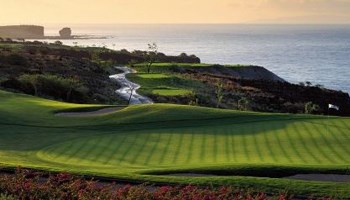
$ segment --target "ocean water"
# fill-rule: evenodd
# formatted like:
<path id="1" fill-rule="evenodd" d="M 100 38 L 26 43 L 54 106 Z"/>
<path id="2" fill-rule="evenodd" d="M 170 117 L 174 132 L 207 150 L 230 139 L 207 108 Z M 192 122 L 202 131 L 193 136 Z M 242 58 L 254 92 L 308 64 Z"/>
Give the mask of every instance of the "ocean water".
<path id="1" fill-rule="evenodd" d="M 183 52 L 198 55 L 203 63 L 230 64 L 249 64 L 262 66 L 270 70 L 289 82 L 296 83 L 308 81 L 314 84 L 320 84 L 328 88 L 350 92 L 350 25 L 135 25 L 128 25 L 71 25 L 74 34 L 84 34 L 102 36 L 111 36 L 107 39 L 75 40 L 62 40 L 63 44 L 86 46 L 105 46 L 112 49 L 147 50 L 147 43 L 156 42 L 161 52 L 177 55 Z M 46 35 L 57 35 L 60 26 L 55 25 L 46 28 Z"/>

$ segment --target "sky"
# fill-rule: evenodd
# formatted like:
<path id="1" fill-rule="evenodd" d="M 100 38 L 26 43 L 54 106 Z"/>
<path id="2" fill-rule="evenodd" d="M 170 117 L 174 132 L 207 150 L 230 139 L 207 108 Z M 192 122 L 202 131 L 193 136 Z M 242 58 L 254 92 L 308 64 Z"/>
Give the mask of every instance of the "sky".
<path id="1" fill-rule="evenodd" d="M 92 24 L 137 23 L 298 23 L 302 24 L 307 23 L 350 23 L 350 0 L 0 0 L 1 11 L 0 12 L 0 24 L 4 25 L 9 24 L 60 24 L 64 23 L 71 24 L 85 23 Z"/>

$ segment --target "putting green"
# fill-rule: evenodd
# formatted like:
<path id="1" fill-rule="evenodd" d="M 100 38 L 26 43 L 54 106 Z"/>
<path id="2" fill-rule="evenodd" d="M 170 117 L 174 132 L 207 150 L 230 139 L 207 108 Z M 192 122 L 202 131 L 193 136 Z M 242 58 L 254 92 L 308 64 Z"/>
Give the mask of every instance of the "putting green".
<path id="1" fill-rule="evenodd" d="M 238 167 L 253 167 L 252 170 L 262 170 L 258 167 L 271 166 L 270 168 L 288 167 L 297 170 L 307 169 L 314 171 L 325 169 L 334 170 L 346 170 L 350 165 L 350 118 L 303 115 L 275 114 L 243 112 L 196 107 L 162 104 L 132 106 L 103 116 L 81 117 L 72 118 L 55 116 L 55 112 L 63 110 L 84 107 L 95 107 L 99 105 L 82 105 L 62 103 L 29 96 L 0 91 L 0 161 L 5 166 L 20 166 L 116 177 L 126 179 L 169 182 L 231 184 L 250 187 L 257 186 L 269 189 L 282 189 L 289 185 L 294 191 L 305 192 L 304 190 L 327 192 L 331 190 L 341 191 L 347 194 L 350 184 L 316 183 L 301 181 L 293 181 L 270 178 L 234 177 L 207 177 L 197 178 L 171 177 L 152 175 L 143 175 L 146 171 L 187 170 L 234 170 Z"/>
<path id="2" fill-rule="evenodd" d="M 128 79 L 141 85 L 140 92 L 145 94 L 146 96 L 150 94 L 154 94 L 164 96 L 182 96 L 187 95 L 191 93 L 194 86 L 200 85 L 194 81 L 183 79 L 173 75 L 160 74 L 154 73 L 146 74 L 142 73 L 140 74 L 129 74 Z"/>
<path id="3" fill-rule="evenodd" d="M 39 158 L 56 162 L 75 165 L 96 165 L 102 167 L 106 165 L 116 166 L 159 167 L 180 167 L 197 165 L 201 166 L 217 164 L 276 164 L 301 165 L 305 164 L 312 165 L 340 165 L 350 163 L 349 135 L 345 134 L 350 128 L 338 120 L 329 121 L 329 130 L 324 128 L 326 121 L 318 120 L 308 120 L 292 121 L 284 121 L 256 122 L 241 124 L 204 127 L 179 128 L 158 130 L 136 131 L 128 133 L 110 134 L 82 138 L 48 147 L 38 153 Z"/>

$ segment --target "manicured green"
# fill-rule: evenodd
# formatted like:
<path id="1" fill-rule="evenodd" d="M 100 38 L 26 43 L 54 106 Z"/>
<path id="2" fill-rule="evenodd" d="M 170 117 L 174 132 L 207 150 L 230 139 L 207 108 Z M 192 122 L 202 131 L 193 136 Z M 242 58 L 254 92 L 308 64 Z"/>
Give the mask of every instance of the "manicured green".
<path id="1" fill-rule="evenodd" d="M 272 192 L 286 190 L 296 193 L 309 193 L 350 197 L 350 183 L 335 183 L 312 182 L 262 177 L 233 176 L 256 173 L 268 175 L 279 169 L 289 172 L 327 172 L 331 170 L 348 174 L 350 163 L 350 118 L 330 117 L 307 115 L 273 114 L 235 111 L 165 104 L 141 105 L 128 107 L 107 115 L 88 117 L 58 117 L 53 114 L 59 111 L 86 108 L 95 108 L 100 105 L 84 105 L 70 104 L 47 100 L 25 95 L 0 91 L 0 161 L 2 165 L 11 167 L 20 166 L 57 171 L 70 171 L 75 173 L 115 177 L 122 179 L 161 182 L 205 184 L 228 184 L 243 187 L 252 187 Z M 173 171 L 188 172 L 212 173 L 219 174 L 224 172 L 232 176 L 184 177 L 160 175 L 155 174 L 175 173 Z"/>
<path id="2" fill-rule="evenodd" d="M 201 84 L 198 81 L 188 80 L 178 76 L 168 74 L 149 73 L 151 74 L 143 73 L 137 74 L 129 74 L 128 79 L 141 85 L 140 92 L 146 95 L 151 94 L 155 94 L 163 96 L 180 96 L 187 95 L 191 93 L 193 88 L 196 86 L 200 87 Z"/>
<path id="3" fill-rule="evenodd" d="M 174 96 L 184 96 L 188 95 L 194 98 L 195 94 L 206 95 L 210 93 L 210 91 L 215 89 L 207 86 L 209 85 L 201 81 L 193 79 L 190 74 L 177 73 L 180 72 L 184 72 L 187 70 L 202 68 L 213 67 L 225 68 L 226 67 L 243 68 L 248 66 L 240 65 L 219 65 L 200 63 L 153 63 L 151 69 L 151 73 L 147 74 L 147 68 L 146 63 L 142 63 L 138 64 L 135 64 L 131 67 L 139 73 L 135 74 L 129 74 L 128 79 L 141 85 L 139 92 L 145 95 Z"/>

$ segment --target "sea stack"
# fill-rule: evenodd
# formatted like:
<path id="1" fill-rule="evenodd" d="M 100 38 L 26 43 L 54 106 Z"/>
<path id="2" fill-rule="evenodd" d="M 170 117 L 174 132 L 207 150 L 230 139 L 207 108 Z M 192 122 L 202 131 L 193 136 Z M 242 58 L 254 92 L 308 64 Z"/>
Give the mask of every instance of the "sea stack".
<path id="1" fill-rule="evenodd" d="M 67 39 L 72 38 L 72 34 L 71 36 L 72 33 L 71 28 L 66 27 L 64 28 L 59 31 L 59 33 L 61 38 L 63 38 Z"/>

